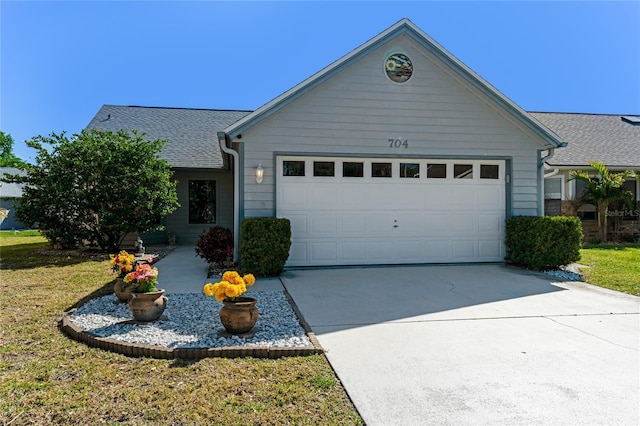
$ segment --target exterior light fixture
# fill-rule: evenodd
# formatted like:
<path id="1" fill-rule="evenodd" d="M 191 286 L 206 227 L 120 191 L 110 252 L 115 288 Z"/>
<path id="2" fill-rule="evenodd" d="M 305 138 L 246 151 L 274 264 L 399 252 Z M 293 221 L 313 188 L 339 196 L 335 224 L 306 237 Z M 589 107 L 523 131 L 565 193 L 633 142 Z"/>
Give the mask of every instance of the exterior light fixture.
<path id="1" fill-rule="evenodd" d="M 259 164 L 255 171 L 255 175 L 256 181 L 258 184 L 262 183 L 264 175 L 264 170 L 261 165 L 262 164 Z"/>

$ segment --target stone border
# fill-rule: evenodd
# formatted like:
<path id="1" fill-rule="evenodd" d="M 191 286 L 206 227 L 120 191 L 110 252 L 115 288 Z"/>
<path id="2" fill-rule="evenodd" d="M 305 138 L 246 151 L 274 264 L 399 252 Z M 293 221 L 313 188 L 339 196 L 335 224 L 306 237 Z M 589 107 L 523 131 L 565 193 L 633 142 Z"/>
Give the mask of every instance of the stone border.
<path id="1" fill-rule="evenodd" d="M 286 297 L 311 343 L 312 347 L 279 348 L 281 347 L 272 348 L 264 346 L 244 347 L 237 346 L 231 347 L 201 348 L 171 348 L 154 345 L 126 342 L 104 337 L 97 337 L 84 330 L 70 320 L 71 315 L 76 309 L 71 310 L 64 313 L 58 324 L 59 329 L 69 337 L 88 346 L 133 357 L 147 357 L 159 359 L 188 359 L 195 360 L 213 357 L 231 358 L 246 357 L 275 359 L 275 358 L 321 354 L 325 352 L 318 340 L 301 314 L 297 306 L 283 285 L 283 290 Z"/>

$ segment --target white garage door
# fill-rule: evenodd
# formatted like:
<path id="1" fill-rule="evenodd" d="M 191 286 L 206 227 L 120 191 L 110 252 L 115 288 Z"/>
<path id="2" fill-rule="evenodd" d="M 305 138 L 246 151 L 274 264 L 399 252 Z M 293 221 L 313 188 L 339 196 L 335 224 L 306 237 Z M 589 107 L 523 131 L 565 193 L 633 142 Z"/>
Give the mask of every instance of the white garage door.
<path id="1" fill-rule="evenodd" d="M 277 216 L 290 219 L 292 224 L 292 243 L 288 266 L 390 264 L 469 262 L 491 262 L 504 260 L 505 184 L 505 163 L 501 160 L 384 159 L 373 158 L 277 157 Z"/>

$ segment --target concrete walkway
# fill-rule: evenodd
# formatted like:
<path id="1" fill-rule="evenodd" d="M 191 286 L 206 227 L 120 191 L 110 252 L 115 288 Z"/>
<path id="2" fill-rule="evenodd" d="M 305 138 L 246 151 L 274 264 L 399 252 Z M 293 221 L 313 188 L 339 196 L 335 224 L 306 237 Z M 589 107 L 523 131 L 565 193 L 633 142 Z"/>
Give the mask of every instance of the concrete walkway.
<path id="1" fill-rule="evenodd" d="M 181 246 L 179 245 L 169 254 L 153 265 L 158 268 L 159 273 L 158 278 L 158 287 L 166 290 L 167 293 L 201 293 L 204 285 L 208 282 L 215 282 L 215 278 L 207 279 L 208 263 L 203 259 L 195 255 L 195 246 Z M 282 284 L 278 278 L 259 278 L 256 282 L 250 289 L 251 291 L 282 290 Z"/>
<path id="2" fill-rule="evenodd" d="M 460 265 L 456 266 L 437 266 L 296 270 L 285 272 L 281 278 L 259 279 L 252 290 L 286 288 L 327 353 L 327 357 L 367 425 L 632 425 L 640 425 L 640 298 L 602 289 L 581 283 L 556 283 L 548 276 L 499 265 Z M 172 292 L 201 292 L 206 279 L 207 263 L 195 256 L 194 247 L 180 246 L 158 263 L 160 287 Z"/>

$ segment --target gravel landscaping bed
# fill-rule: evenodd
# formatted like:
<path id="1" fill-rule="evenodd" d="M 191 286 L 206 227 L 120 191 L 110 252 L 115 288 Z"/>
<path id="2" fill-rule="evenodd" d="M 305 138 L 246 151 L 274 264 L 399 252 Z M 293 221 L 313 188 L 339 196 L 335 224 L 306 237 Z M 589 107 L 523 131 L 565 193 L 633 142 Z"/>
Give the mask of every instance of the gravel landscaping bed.
<path id="1" fill-rule="evenodd" d="M 222 304 L 209 297 L 196 293 L 164 294 L 169 298 L 167 307 L 159 320 L 148 323 L 134 323 L 126 303 L 119 303 L 113 294 L 93 299 L 80 307 L 70 315 L 70 321 L 91 335 L 98 337 L 104 337 L 125 342 L 161 346 L 169 348 L 199 348 L 244 347 L 293 348 L 313 347 L 311 343 L 282 290 L 256 292 L 249 291 L 244 295 L 257 298 L 257 307 L 260 313 L 258 320 L 251 333 L 243 336 L 234 336 L 226 333 L 219 320 L 218 313 Z"/>

